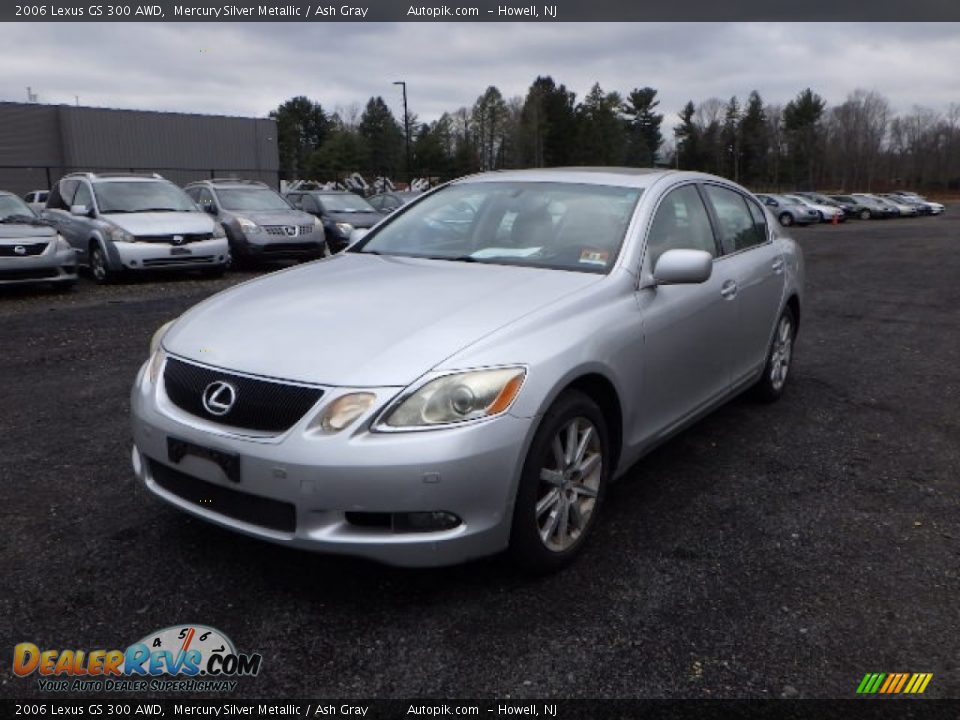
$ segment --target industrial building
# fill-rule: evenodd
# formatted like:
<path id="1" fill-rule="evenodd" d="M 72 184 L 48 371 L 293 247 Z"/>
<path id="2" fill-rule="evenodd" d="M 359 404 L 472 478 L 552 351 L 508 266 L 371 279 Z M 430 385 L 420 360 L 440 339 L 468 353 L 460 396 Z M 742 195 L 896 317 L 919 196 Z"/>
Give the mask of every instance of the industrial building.
<path id="1" fill-rule="evenodd" d="M 263 181 L 273 187 L 279 187 L 279 164 L 276 121 L 269 119 L 22 103 L 0 102 L 0 188 L 20 194 L 36 189 L 48 189 L 65 173 L 79 171 L 106 172 L 157 172 L 179 185 L 210 177 L 236 177 Z"/>

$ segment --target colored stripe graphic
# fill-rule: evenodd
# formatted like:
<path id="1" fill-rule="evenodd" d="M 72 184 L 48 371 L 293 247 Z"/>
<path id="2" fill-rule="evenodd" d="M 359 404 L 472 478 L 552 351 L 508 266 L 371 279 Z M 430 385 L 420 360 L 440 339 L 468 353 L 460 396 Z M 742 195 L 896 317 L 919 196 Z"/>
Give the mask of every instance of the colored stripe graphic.
<path id="1" fill-rule="evenodd" d="M 923 694 L 933 677 L 932 673 L 867 673 L 863 677 L 856 690 L 856 694 Z"/>

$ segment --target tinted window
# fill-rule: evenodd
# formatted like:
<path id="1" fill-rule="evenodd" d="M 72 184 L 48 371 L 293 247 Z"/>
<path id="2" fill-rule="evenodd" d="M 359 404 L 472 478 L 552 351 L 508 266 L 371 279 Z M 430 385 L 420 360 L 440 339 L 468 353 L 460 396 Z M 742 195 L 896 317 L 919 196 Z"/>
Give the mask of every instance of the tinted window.
<path id="1" fill-rule="evenodd" d="M 197 197 L 197 203 L 203 210 L 207 211 L 211 208 L 215 209 L 216 207 L 213 196 L 210 190 L 206 188 L 200 188 Z"/>
<path id="2" fill-rule="evenodd" d="M 48 201 L 48 206 L 52 208 L 67 210 L 69 208 L 79 182 L 77 179 L 65 179 L 60 181 Z"/>
<path id="3" fill-rule="evenodd" d="M 284 198 L 272 190 L 265 188 L 221 188 L 216 191 L 222 207 L 230 211 L 289 210 L 290 206 Z"/>
<path id="4" fill-rule="evenodd" d="M 669 192 L 661 202 L 656 212 L 647 240 L 647 254 L 650 259 L 649 267 L 653 269 L 660 256 L 666 251 L 672 249 L 688 249 L 705 250 L 716 258 L 717 248 L 706 210 L 699 194 L 694 185 L 687 185 Z"/>
<path id="5" fill-rule="evenodd" d="M 81 205 L 90 209 L 93 205 L 93 199 L 89 188 L 85 183 L 81 182 L 78 187 L 73 199 L 70 205 Z"/>
<path id="6" fill-rule="evenodd" d="M 358 212 L 375 212 L 375 209 L 363 198 L 352 193 L 341 193 L 343 194 L 315 196 L 321 207 L 328 212 L 345 213 Z"/>
<path id="7" fill-rule="evenodd" d="M 758 227 L 748 207 L 746 198 L 732 190 L 714 185 L 705 185 L 706 194 L 714 210 L 718 223 L 718 230 L 724 253 L 736 252 L 765 242 L 766 238 L 765 228 Z"/>

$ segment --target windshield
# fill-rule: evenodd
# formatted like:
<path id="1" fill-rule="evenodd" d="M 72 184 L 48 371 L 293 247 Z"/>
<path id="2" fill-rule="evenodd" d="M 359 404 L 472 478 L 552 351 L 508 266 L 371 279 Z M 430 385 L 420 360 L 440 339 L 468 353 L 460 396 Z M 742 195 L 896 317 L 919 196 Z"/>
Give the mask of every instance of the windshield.
<path id="1" fill-rule="evenodd" d="M 163 212 L 188 211 L 197 212 L 197 208 L 191 199 L 181 190 L 171 183 L 163 181 L 112 181 L 94 183 L 94 189 L 100 213 L 112 213 Z"/>
<path id="2" fill-rule="evenodd" d="M 291 206 L 278 193 L 266 188 L 242 188 L 238 189 L 221 189 L 215 190 L 223 208 L 231 211 L 290 210 Z"/>
<path id="3" fill-rule="evenodd" d="M 553 182 L 481 182 L 450 185 L 402 211 L 356 246 L 355 252 L 399 255 L 468 262 L 485 262 L 600 273 L 608 272 L 615 261 L 641 191 L 635 188 Z"/>
<path id="4" fill-rule="evenodd" d="M 36 215 L 32 209 L 20 198 L 12 195 L 0 195 L 0 221 L 10 218 L 24 217 L 32 221 L 36 219 Z"/>
<path id="5" fill-rule="evenodd" d="M 357 213 L 366 212 L 376 212 L 376 209 L 365 199 L 351 193 L 343 193 L 345 194 L 327 195 L 317 195 L 316 198 L 321 202 L 324 209 L 329 212 L 353 212 Z"/>

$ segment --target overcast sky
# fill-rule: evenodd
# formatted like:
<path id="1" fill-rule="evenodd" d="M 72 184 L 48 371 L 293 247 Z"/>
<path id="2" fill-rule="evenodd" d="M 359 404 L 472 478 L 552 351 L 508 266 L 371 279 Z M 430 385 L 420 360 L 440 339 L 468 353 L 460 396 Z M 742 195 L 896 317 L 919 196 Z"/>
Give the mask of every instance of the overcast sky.
<path id="1" fill-rule="evenodd" d="M 307 95 L 328 110 L 364 104 L 371 96 L 382 95 L 400 119 L 402 115 L 401 89 L 390 82 L 407 81 L 410 111 L 427 121 L 471 103 L 490 84 L 498 86 L 505 97 L 523 95 L 536 75 L 550 75 L 582 98 L 594 83 L 622 93 L 646 85 L 657 88 L 668 126 L 688 99 L 744 97 L 755 88 L 767 102 L 785 103 L 808 85 L 834 105 L 856 88 L 880 91 L 899 113 L 920 105 L 943 111 L 960 99 L 960 24 L 886 23 L 869 24 L 639 23 L 528 24 L 482 23 L 310 24 L 306 23 L 130 24 L 60 23 L 16 24 L 0 24 L 0 100 L 25 101 L 28 84 L 43 102 L 99 106 L 253 116 L 262 116 L 293 95 Z"/>

